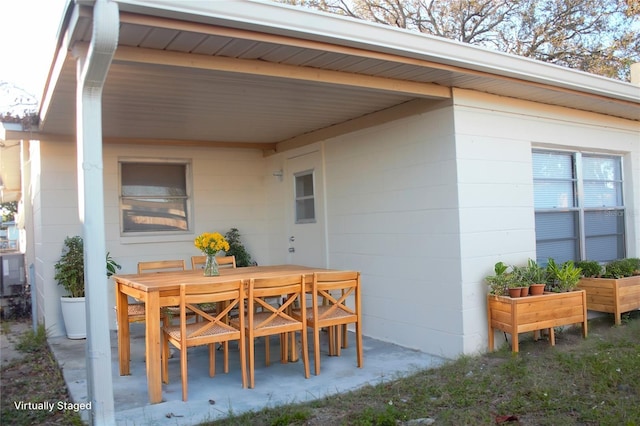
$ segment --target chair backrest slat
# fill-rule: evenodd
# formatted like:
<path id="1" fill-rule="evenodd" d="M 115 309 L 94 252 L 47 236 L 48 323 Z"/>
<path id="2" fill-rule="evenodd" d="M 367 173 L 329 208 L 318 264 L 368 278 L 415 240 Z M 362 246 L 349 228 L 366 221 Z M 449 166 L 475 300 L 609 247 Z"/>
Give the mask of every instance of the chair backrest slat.
<path id="1" fill-rule="evenodd" d="M 229 256 L 217 256 L 216 258 L 219 268 L 236 268 L 236 263 L 234 254 Z M 202 255 L 192 256 L 191 261 L 192 269 L 203 269 L 206 263 L 206 257 L 208 256 Z"/>
<path id="2" fill-rule="evenodd" d="M 175 271 L 186 270 L 186 264 L 184 260 L 164 260 L 160 261 L 148 261 L 138 262 L 137 268 L 139 274 L 151 272 Z"/>

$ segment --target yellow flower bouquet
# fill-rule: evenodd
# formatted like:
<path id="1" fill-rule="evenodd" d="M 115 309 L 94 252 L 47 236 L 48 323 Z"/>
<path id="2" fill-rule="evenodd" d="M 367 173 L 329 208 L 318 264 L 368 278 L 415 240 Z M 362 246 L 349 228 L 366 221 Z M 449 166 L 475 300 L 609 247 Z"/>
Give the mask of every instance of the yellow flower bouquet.
<path id="1" fill-rule="evenodd" d="M 230 247 L 229 244 L 223 236 L 219 233 L 215 232 L 216 233 L 204 233 L 196 237 L 194 241 L 195 246 L 206 255 L 206 261 L 204 269 L 204 276 L 215 276 L 219 275 L 218 265 L 214 256 L 221 250 L 228 251 Z"/>
<path id="2" fill-rule="evenodd" d="M 217 232 L 212 233 L 204 233 L 196 237 L 194 241 L 196 247 L 204 253 L 208 255 L 214 255 L 222 250 L 227 251 L 230 249 L 229 244 L 226 240 L 223 235 Z"/>

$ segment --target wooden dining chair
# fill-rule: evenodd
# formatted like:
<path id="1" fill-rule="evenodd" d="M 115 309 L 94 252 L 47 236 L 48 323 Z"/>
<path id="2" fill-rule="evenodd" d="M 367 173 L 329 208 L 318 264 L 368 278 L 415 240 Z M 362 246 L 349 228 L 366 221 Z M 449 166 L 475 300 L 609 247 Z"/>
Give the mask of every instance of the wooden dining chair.
<path id="1" fill-rule="evenodd" d="M 209 345 L 209 376 L 214 377 L 215 373 L 215 343 L 222 343 L 224 351 L 224 372 L 228 373 L 229 369 L 228 352 L 229 341 L 237 340 L 239 347 L 242 384 L 244 389 L 247 385 L 245 329 L 244 304 L 245 300 L 244 280 L 233 280 L 212 285 L 208 284 L 192 284 L 184 283 L 180 285 L 180 324 L 163 327 L 162 368 L 162 379 L 164 383 L 169 383 L 168 365 L 170 343 L 180 351 L 180 359 L 182 386 L 182 401 L 187 401 L 188 390 L 187 385 L 187 348 L 195 346 Z M 224 302 L 225 307 L 219 312 L 212 314 L 201 309 L 200 304 L 215 304 Z M 238 310 L 237 327 L 229 323 L 227 316 L 231 310 Z M 187 323 L 187 317 L 191 313 L 199 318 L 198 322 Z"/>
<path id="2" fill-rule="evenodd" d="M 184 260 L 165 260 L 163 261 L 150 261 L 138 262 L 137 269 L 139 274 L 145 273 L 169 271 L 183 271 L 187 268 Z M 129 323 L 138 322 L 144 322 L 146 313 L 145 304 L 138 302 L 136 303 L 128 303 L 128 317 Z M 161 314 L 161 320 L 164 321 L 168 320 L 165 310 Z"/>
<path id="3" fill-rule="evenodd" d="M 334 272 L 318 272 L 313 274 L 312 293 L 312 307 L 296 309 L 292 310 L 292 316 L 297 319 L 306 318 L 308 327 L 313 328 L 315 374 L 320 375 L 320 344 L 319 337 L 321 328 L 329 328 L 330 353 L 339 356 L 342 345 L 343 327 L 348 324 L 355 324 L 357 365 L 360 369 L 363 365 L 360 281 L 360 272 L 346 271 L 338 271 Z M 352 298 L 353 306 L 347 305 L 347 300 Z M 306 311 L 306 315 L 301 314 Z"/>
<path id="4" fill-rule="evenodd" d="M 229 256 L 217 256 L 216 258 L 219 268 L 236 268 L 235 255 Z M 192 256 L 191 258 L 192 270 L 199 269 L 203 269 L 206 263 L 206 255 L 199 255 L 197 256 Z"/>
<path id="5" fill-rule="evenodd" d="M 270 278 L 257 278 L 249 280 L 247 309 L 246 334 L 248 340 L 249 388 L 255 388 L 255 339 L 262 336 L 266 339 L 273 335 L 280 335 L 282 343 L 288 339 L 282 337 L 300 331 L 302 340 L 301 348 L 304 368 L 305 378 L 310 378 L 307 337 L 306 328 L 306 318 L 293 318 L 290 314 L 291 308 L 297 304 L 306 310 L 306 304 L 304 275 L 288 275 Z M 275 306 L 269 303 L 267 299 L 283 296 L 288 295 L 280 306 Z M 292 353 L 296 353 L 295 339 L 292 339 Z"/>
<path id="6" fill-rule="evenodd" d="M 236 268 L 235 256 L 231 255 L 232 256 L 217 256 L 216 259 L 218 263 L 219 268 Z M 203 255 L 199 255 L 197 256 L 192 256 L 191 259 L 192 270 L 200 269 L 204 269 L 206 262 L 207 256 Z M 210 313 L 215 312 L 216 306 L 209 304 L 206 310 Z"/>

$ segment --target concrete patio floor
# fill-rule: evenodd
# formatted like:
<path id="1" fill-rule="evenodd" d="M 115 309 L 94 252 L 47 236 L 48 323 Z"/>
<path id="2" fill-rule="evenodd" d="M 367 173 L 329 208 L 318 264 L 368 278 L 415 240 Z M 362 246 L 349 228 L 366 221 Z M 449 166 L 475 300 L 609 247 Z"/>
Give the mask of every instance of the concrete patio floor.
<path id="1" fill-rule="evenodd" d="M 242 389 L 237 344 L 231 344 L 229 374 L 223 374 L 222 351 L 217 351 L 215 378 L 208 375 L 208 347 L 189 348 L 188 353 L 188 402 L 182 402 L 181 395 L 180 364 L 178 350 L 169 361 L 170 384 L 163 386 L 163 403 L 149 404 L 147 390 L 144 350 L 144 324 L 131 324 L 131 376 L 120 376 L 118 365 L 117 335 L 111 331 L 111 367 L 113 382 L 115 417 L 118 425 L 194 425 L 227 417 L 230 413 L 237 414 L 287 404 L 313 400 L 359 388 L 369 384 L 376 384 L 410 374 L 418 370 L 438 367 L 445 359 L 365 337 L 363 342 L 364 352 L 364 368 L 357 369 L 354 338 L 350 332 L 349 348 L 343 349 L 341 357 L 329 357 L 326 336 L 320 336 L 323 346 L 321 352 L 321 375 L 314 376 L 312 343 L 310 353 L 311 379 L 305 379 L 302 362 L 281 364 L 279 358 L 279 343 L 274 336 L 271 341 L 271 366 L 265 366 L 263 338 L 256 343 L 256 376 L 254 389 Z M 48 339 L 54 355 L 61 366 L 73 403 L 88 402 L 85 353 L 86 341 L 60 337 Z M 83 419 L 88 420 L 89 412 L 81 412 Z"/>

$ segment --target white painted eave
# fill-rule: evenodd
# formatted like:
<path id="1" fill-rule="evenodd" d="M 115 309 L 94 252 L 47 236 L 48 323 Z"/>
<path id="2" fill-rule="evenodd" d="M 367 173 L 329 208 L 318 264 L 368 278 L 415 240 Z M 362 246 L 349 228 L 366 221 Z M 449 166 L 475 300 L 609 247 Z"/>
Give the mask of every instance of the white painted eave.
<path id="1" fill-rule="evenodd" d="M 216 1 L 206 2 L 189 0 L 181 1 L 159 0 L 118 0 L 121 11 L 144 14 L 152 16 L 167 17 L 289 36 L 404 56 L 501 76 L 515 78 L 551 86 L 614 99 L 640 103 L 640 87 L 625 82 L 551 64 L 416 32 L 327 13 L 299 8 L 268 1 L 251 0 L 241 1 Z M 93 4 L 91 0 L 77 0 L 81 4 Z"/>

